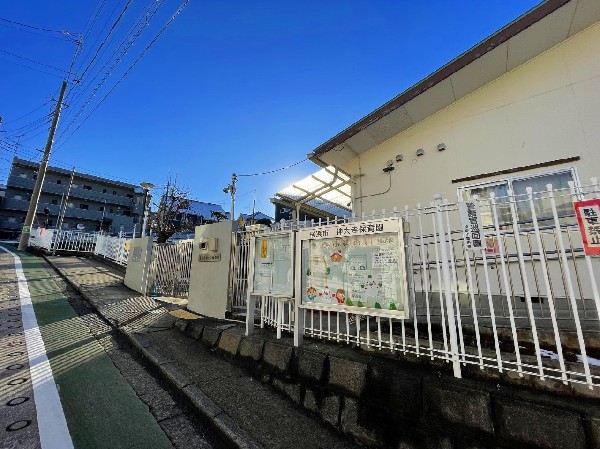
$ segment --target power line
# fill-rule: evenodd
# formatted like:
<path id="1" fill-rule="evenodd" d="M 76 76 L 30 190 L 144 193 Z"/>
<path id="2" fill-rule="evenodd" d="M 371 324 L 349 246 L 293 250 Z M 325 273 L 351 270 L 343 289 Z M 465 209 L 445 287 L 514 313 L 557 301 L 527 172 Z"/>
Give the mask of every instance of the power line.
<path id="1" fill-rule="evenodd" d="M 92 110 L 84 119 L 80 125 L 61 143 L 57 149 L 61 147 L 76 131 L 82 127 L 85 123 L 98 108 L 108 97 L 137 64 L 148 51 L 183 10 L 188 4 L 190 0 L 185 0 L 169 20 L 138 56 L 121 77 L 112 87 Z"/>
<path id="2" fill-rule="evenodd" d="M 8 19 L 0 17 L 0 21 L 1 21 L 28 28 L 33 29 L 40 31 L 50 32 L 55 33 L 59 33 L 65 35 L 70 35 L 70 33 L 66 30 L 57 30 L 44 28 L 26 24 Z"/>
<path id="3" fill-rule="evenodd" d="M 117 10 L 118 6 L 119 6 L 118 3 L 119 2 L 115 3 L 115 7 L 113 9 L 109 14 L 109 16 L 102 27 L 100 32 L 99 32 L 89 50 L 86 54 L 83 59 L 85 60 L 91 53 L 96 44 L 101 37 L 102 34 L 104 30 L 107 26 L 110 20 L 110 19 Z M 77 72 L 79 72 L 82 65 L 81 64 L 78 68 Z M 91 32 L 91 29 L 88 31 Z M 85 38 L 87 39 L 87 35 Z"/>
<path id="4" fill-rule="evenodd" d="M 51 65 L 40 62 L 17 54 L 0 49 L 0 52 L 28 61 L 45 67 L 51 68 L 58 71 L 65 73 L 69 73 L 66 70 L 55 67 Z"/>
<path id="5" fill-rule="evenodd" d="M 27 68 L 31 70 L 38 71 L 36 72 L 42 73 L 60 78 L 64 77 L 61 75 L 45 71 L 20 63 L 3 58 L 0 58 L 0 60 Z"/>
<path id="6" fill-rule="evenodd" d="M 285 170 L 298 165 L 308 160 L 307 158 L 287 166 L 272 170 L 264 172 L 251 174 L 237 174 L 238 177 L 246 177 L 259 176 L 266 175 Z"/>
<path id="7" fill-rule="evenodd" d="M 37 32 L 12 26 L 5 23 L 0 22 L 0 26 L 2 26 L 24 32 L 38 36 L 57 40 L 64 42 L 71 42 L 70 38 L 66 36 L 59 36 L 61 37 L 56 36 Z"/>
<path id="8" fill-rule="evenodd" d="M 6 135 L 8 136 L 12 136 L 21 132 L 25 130 L 26 129 L 39 125 L 41 123 L 47 123 L 50 117 L 50 114 L 48 114 L 38 118 L 28 123 L 17 128 L 12 129 L 8 131 L 6 131 Z"/>
<path id="9" fill-rule="evenodd" d="M 22 119 L 36 112 L 45 106 L 49 104 L 52 100 L 51 99 L 47 101 L 40 106 L 28 113 L 15 119 L 11 120 L 7 122 L 4 122 L 4 124 L 9 123 L 13 123 Z"/>
<path id="10" fill-rule="evenodd" d="M 92 64 L 98 56 L 100 51 L 107 42 L 117 25 L 120 21 L 124 15 L 131 4 L 132 0 L 128 0 L 125 6 L 111 27 L 107 35 L 103 41 L 97 49 L 94 55 L 80 76 L 80 81 L 84 77 L 87 72 Z"/>
<path id="11" fill-rule="evenodd" d="M 79 109 L 75 116 L 71 118 L 69 114 L 65 116 L 70 118 L 69 125 L 60 133 L 59 140 L 67 133 L 85 109 L 92 101 L 101 87 L 107 80 L 112 72 L 121 61 L 150 22 L 164 1 L 162 0 L 149 3 L 147 9 L 141 13 L 137 21 L 128 31 L 101 68 L 94 76 L 90 82 L 94 82 L 120 49 L 121 50 L 118 56 L 105 73 L 103 78 L 99 81 L 84 103 Z M 74 94 L 69 101 L 75 104 L 91 86 L 90 84 L 75 94 L 77 88 L 70 91 L 69 95 Z"/>

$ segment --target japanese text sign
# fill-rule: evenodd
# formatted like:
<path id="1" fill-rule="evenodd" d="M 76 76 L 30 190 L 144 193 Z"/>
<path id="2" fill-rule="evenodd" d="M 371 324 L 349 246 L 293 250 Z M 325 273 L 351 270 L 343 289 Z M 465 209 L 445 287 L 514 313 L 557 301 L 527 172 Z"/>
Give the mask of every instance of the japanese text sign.
<path id="1" fill-rule="evenodd" d="M 588 255 L 600 255 L 600 199 L 577 201 L 573 203 L 582 237 L 585 253 Z"/>
<path id="2" fill-rule="evenodd" d="M 463 201 L 459 203 L 459 209 L 465 245 L 468 250 L 481 250 L 485 248 L 486 242 L 483 232 L 483 228 L 479 203 L 473 200 Z"/>

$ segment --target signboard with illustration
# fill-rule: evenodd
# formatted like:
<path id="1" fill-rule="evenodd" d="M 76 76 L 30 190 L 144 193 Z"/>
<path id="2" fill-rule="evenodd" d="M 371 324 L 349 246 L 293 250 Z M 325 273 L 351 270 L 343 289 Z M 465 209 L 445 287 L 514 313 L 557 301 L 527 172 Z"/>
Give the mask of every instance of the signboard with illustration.
<path id="1" fill-rule="evenodd" d="M 408 293 L 407 289 L 405 256 L 401 220 L 396 218 L 326 226 L 299 230 L 299 237 L 301 244 L 301 305 L 307 308 L 344 309 L 348 311 L 365 312 L 374 315 L 392 315 L 399 318 L 407 317 Z"/>
<path id="2" fill-rule="evenodd" d="M 253 262 L 253 269 L 250 279 L 250 291 L 252 295 L 291 297 L 293 294 L 292 263 L 293 257 L 293 234 L 290 232 L 283 233 L 263 234 L 252 238 L 251 243 L 251 259 Z"/>

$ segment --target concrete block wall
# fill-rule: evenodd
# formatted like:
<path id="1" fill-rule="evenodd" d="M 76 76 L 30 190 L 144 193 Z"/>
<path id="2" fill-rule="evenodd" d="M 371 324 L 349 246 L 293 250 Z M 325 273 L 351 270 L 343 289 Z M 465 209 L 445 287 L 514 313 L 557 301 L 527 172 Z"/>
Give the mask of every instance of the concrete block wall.
<path id="1" fill-rule="evenodd" d="M 291 401 L 319 417 L 325 424 L 332 426 L 368 447 L 473 449 L 480 448 L 590 449 L 600 447 L 600 399 L 560 397 L 528 388 L 500 384 L 494 379 L 484 380 L 456 379 L 443 367 L 439 369 L 383 356 L 379 353 L 365 353 L 354 348 L 321 342 L 310 342 L 298 348 L 292 346 L 291 339 L 276 340 L 268 333 L 246 337 L 240 327 L 226 328 L 218 323 L 201 319 L 189 321 L 179 320 L 176 325 L 189 336 L 242 366 L 254 377 L 270 385 Z"/>

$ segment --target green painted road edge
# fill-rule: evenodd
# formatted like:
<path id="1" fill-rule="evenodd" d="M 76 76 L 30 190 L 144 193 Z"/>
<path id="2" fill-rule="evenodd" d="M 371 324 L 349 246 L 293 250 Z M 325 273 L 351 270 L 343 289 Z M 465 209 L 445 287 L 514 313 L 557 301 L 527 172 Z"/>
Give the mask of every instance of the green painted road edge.
<path id="1" fill-rule="evenodd" d="M 96 448 L 100 447 L 148 449 L 155 448 L 173 448 L 172 444 L 146 406 L 138 397 L 83 321 L 76 313 L 37 257 L 23 252 L 18 252 L 28 284 L 35 313 L 53 373 L 69 429 L 76 449 Z"/>
<path id="2" fill-rule="evenodd" d="M 168 360 L 161 356 L 159 352 L 154 349 L 143 335 L 138 333 L 129 333 L 121 328 L 116 328 L 147 361 L 160 373 L 163 378 L 179 391 L 181 395 L 185 397 L 198 414 L 210 423 L 215 431 L 217 431 L 228 447 L 244 449 L 263 449 L 265 448 L 243 429 L 224 411 L 199 388 L 195 385 Z M 102 315 L 87 292 L 69 278 L 64 271 L 45 256 L 43 256 L 47 263 L 72 287 L 85 299 L 92 308 Z"/>

